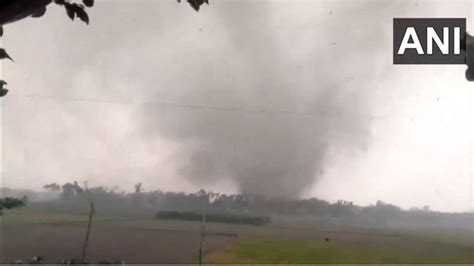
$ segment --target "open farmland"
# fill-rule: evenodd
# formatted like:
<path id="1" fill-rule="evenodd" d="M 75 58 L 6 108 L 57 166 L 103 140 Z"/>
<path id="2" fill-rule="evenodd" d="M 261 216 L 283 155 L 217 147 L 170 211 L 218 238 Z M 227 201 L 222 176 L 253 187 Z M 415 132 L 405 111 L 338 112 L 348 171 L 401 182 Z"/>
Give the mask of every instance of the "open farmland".
<path id="1" fill-rule="evenodd" d="M 474 252 L 471 233 L 454 231 L 450 232 L 417 232 L 385 230 L 368 230 L 319 225 L 276 223 L 266 226 L 257 226 L 208 223 L 206 227 L 206 235 L 204 243 L 205 262 L 210 263 L 436 263 L 473 263 Z M 196 263 L 200 238 L 199 232 L 201 224 L 197 222 L 168 220 L 142 219 L 96 216 L 92 228 L 88 256 L 89 260 L 120 259 L 128 263 Z M 80 257 L 86 229 L 86 216 L 38 214 L 16 212 L 4 216 L 2 231 L 2 262 L 9 262 L 19 258 L 26 260 L 34 256 L 44 256 L 47 262 L 55 262 L 63 259 Z"/>
<path id="2" fill-rule="evenodd" d="M 390 239 L 373 235 L 356 235 L 342 232 L 333 234 L 334 238 L 327 242 L 323 239 L 307 240 L 303 239 L 261 238 L 242 238 L 223 249 L 211 252 L 206 256 L 206 262 L 211 263 L 385 263 L 466 263 L 470 264 L 474 262 L 473 256 L 474 252 L 473 247 L 443 244 L 421 240 L 416 240 L 404 237 L 394 237 Z"/>
<path id="3" fill-rule="evenodd" d="M 197 260 L 200 235 L 198 230 L 190 230 L 186 224 L 176 223 L 172 225 L 166 222 L 161 226 L 148 220 L 131 220 L 112 218 L 99 217 L 92 228 L 87 258 L 91 261 L 96 261 L 112 259 L 119 259 L 129 263 L 191 263 Z M 80 258 L 86 230 L 86 217 L 74 216 L 54 216 L 50 217 L 31 215 L 13 216 L 4 218 L 4 223 L 2 227 L 1 258 L 2 263 L 15 261 L 17 259 L 27 260 L 34 256 L 43 256 L 47 262 L 56 262 L 63 259 Z M 206 237 L 204 248 L 205 252 L 224 246 L 236 238 L 230 234 L 211 234 Z M 29 223 L 26 219 L 31 219 Z"/>

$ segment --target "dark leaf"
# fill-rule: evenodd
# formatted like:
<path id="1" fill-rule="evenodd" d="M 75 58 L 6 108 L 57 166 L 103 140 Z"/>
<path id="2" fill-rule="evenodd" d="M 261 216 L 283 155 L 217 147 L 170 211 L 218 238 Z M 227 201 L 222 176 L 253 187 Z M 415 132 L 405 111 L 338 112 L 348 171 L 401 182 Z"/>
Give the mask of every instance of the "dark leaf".
<path id="1" fill-rule="evenodd" d="M 94 0 L 83 0 L 84 5 L 87 7 L 92 7 L 94 4 Z"/>
<path id="2" fill-rule="evenodd" d="M 54 0 L 55 3 L 59 5 L 64 5 L 65 4 L 65 0 Z"/>
<path id="3" fill-rule="evenodd" d="M 469 81 L 474 81 L 474 67 L 469 67 L 468 65 L 468 68 L 465 73 L 466 79 Z"/>
<path id="4" fill-rule="evenodd" d="M 85 10 L 84 11 L 84 7 L 80 5 L 74 4 L 74 11 L 78 18 L 79 18 L 84 22 L 87 24 L 89 24 L 89 17 Z"/>
<path id="5" fill-rule="evenodd" d="M 35 12 L 36 13 L 31 14 L 33 15 L 31 16 L 35 18 L 43 16 L 45 14 L 46 10 L 46 6 L 43 7 Z"/>
<path id="6" fill-rule="evenodd" d="M 0 89 L 0 97 L 4 97 L 8 92 L 8 90 L 6 89 L 2 89 L 4 88 Z"/>
<path id="7" fill-rule="evenodd" d="M 12 60 L 10 61 L 14 61 L 6 51 L 5 49 L 1 48 L 0 49 L 0 60 L 7 59 Z"/>
<path id="8" fill-rule="evenodd" d="M 194 10 L 199 11 L 200 5 L 198 1 L 199 0 L 188 0 L 188 3 L 191 5 Z"/>
<path id="9" fill-rule="evenodd" d="M 200 7 L 205 3 L 209 5 L 209 0 L 187 0 L 187 1 L 195 11 L 199 11 Z M 177 0 L 178 3 L 181 3 L 181 0 Z"/>
<path id="10" fill-rule="evenodd" d="M 94 5 L 94 0 L 82 0 L 82 2 L 83 2 L 85 6 L 89 7 L 93 7 Z"/>
<path id="11" fill-rule="evenodd" d="M 7 85 L 7 82 L 3 81 L 5 80 L 0 80 L 0 97 L 1 97 L 5 96 L 8 92 L 8 89 L 5 89 L 4 86 Z"/>
<path id="12" fill-rule="evenodd" d="M 65 8 L 68 16 L 71 20 L 74 20 L 75 16 L 74 5 L 71 4 L 66 2 L 67 3 L 64 3 Z"/>

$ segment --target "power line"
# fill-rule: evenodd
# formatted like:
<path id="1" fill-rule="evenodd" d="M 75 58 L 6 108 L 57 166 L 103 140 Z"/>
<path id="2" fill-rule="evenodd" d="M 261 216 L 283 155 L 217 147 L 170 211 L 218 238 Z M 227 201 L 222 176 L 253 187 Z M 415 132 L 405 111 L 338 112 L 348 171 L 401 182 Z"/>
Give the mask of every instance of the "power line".
<path id="1" fill-rule="evenodd" d="M 10 94 L 9 97 L 16 97 L 38 99 L 44 99 L 56 101 L 68 101 L 86 103 L 102 103 L 109 104 L 132 105 L 157 105 L 188 109 L 212 111 L 230 112 L 255 114 L 278 115 L 314 116 L 344 116 L 365 118 L 372 119 L 382 119 L 387 117 L 384 115 L 375 115 L 351 113 L 341 113 L 322 111 L 302 111 L 282 110 L 260 109 L 249 109 L 242 107 L 215 106 L 198 104 L 186 104 L 173 102 L 157 101 L 156 100 L 150 101 L 126 101 L 120 100 L 100 99 L 76 97 L 62 97 L 46 95 L 32 95 Z"/>

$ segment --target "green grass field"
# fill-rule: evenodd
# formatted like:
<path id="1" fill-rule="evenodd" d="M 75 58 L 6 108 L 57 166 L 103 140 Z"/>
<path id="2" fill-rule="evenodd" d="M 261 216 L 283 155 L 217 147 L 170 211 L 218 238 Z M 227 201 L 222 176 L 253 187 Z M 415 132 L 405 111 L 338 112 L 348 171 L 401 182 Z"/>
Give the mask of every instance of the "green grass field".
<path id="1" fill-rule="evenodd" d="M 451 263 L 474 264 L 474 232 L 450 230 L 363 230 L 355 228 L 324 227 L 315 223 L 311 225 L 289 224 L 273 224 L 264 226 L 238 225 L 207 223 L 206 230 L 205 244 L 209 246 L 205 253 L 205 263 L 214 263 L 366 263 L 385 264 L 402 263 L 406 264 L 417 263 L 426 263 L 430 264 Z M 148 262 L 156 263 L 175 262 L 186 263 L 195 262 L 200 238 L 201 223 L 189 221 L 159 220 L 152 217 L 148 218 L 112 217 L 99 215 L 94 217 L 92 245 L 97 248 L 97 256 L 104 255 L 107 259 L 113 255 L 120 256 L 137 263 Z M 3 228 L 9 235 L 10 251 L 31 255 L 44 254 L 54 249 L 58 254 L 49 254 L 58 257 L 67 255 L 71 248 L 56 246 L 64 239 L 73 239 L 81 244 L 87 221 L 87 215 L 49 214 L 12 211 L 2 216 Z M 143 251 L 138 258 L 134 253 L 127 254 L 131 240 L 136 241 L 133 248 L 143 245 L 139 250 Z M 114 250 L 107 249 L 109 241 L 121 242 L 121 247 Z M 46 250 L 43 235 L 53 234 L 54 239 L 49 242 Z M 182 250 L 181 255 L 172 256 L 176 250 Z M 28 249 L 20 250 L 26 243 L 30 243 Z M 187 259 L 181 259 L 186 248 Z M 157 261 L 168 256 L 169 260 Z M 330 241 L 326 242 L 324 237 L 329 237 Z M 74 247 L 73 250 L 80 250 L 80 247 Z M 146 236 L 147 244 L 143 244 Z M 31 235 L 37 236 L 32 240 Z"/>
<path id="2" fill-rule="evenodd" d="M 474 249 L 470 246 L 441 244 L 433 242 L 421 240 L 416 240 L 408 237 L 399 241 L 399 243 L 380 243 L 377 247 L 369 242 L 356 244 L 334 241 L 329 242 L 313 240 L 296 240 L 245 238 L 240 239 L 223 249 L 207 254 L 204 260 L 208 263 L 338 263 L 342 264 L 347 263 L 440 263 L 474 263 Z"/>

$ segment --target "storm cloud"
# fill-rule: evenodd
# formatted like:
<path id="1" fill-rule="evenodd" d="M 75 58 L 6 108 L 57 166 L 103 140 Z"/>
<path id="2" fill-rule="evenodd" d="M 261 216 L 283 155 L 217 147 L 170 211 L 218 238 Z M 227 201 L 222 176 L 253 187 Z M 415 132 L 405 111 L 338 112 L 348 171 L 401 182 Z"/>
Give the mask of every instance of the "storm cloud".
<path id="1" fill-rule="evenodd" d="M 314 7 L 310 2 L 281 5 L 264 2 L 228 2 L 215 7 L 220 22 L 224 25 L 228 40 L 227 54 L 209 54 L 204 59 L 196 60 L 190 57 L 181 76 L 189 89 L 184 97 L 178 99 L 179 104 L 173 103 L 163 106 L 152 105 L 144 107 L 142 114 L 145 138 L 158 134 L 184 144 L 179 152 L 175 154 L 179 169 L 180 175 L 197 184 L 208 184 L 224 178 L 231 178 L 243 194 L 257 194 L 274 197 L 297 197 L 314 183 L 318 176 L 324 173 L 326 158 L 332 153 L 361 153 L 370 143 L 371 99 L 375 86 L 364 77 L 374 76 L 373 69 L 368 66 L 381 50 L 380 44 L 366 45 L 374 36 L 356 29 L 365 26 L 376 18 L 365 19 L 361 15 L 351 26 L 345 18 L 352 12 L 361 12 L 362 8 L 346 4 L 321 6 L 321 18 L 299 28 L 286 23 L 284 16 L 307 5 Z M 383 17 L 383 10 L 389 6 L 371 4 L 365 11 Z M 303 19 L 294 23 L 306 21 L 302 12 Z"/>
<path id="2" fill-rule="evenodd" d="M 468 206 L 472 170 L 469 155 L 472 139 L 468 126 L 472 117 L 465 115 L 472 103 L 462 69 L 430 67 L 393 67 L 392 62 L 392 21 L 394 17 L 466 16 L 470 1 L 458 1 L 454 4 L 428 1 L 213 1 L 196 12 L 185 3 L 149 0 L 121 1 L 99 1 L 90 11 L 91 25 L 70 22 L 62 10 L 54 6 L 40 19 L 27 19 L 5 27 L 3 45 L 15 59 L 15 63 L 3 63 L 3 78 L 9 82 L 9 96 L 2 99 L 2 164 L 3 184 L 10 187 L 39 189 L 45 184 L 55 182 L 88 181 L 90 185 L 118 186 L 130 191 L 135 183 L 144 182 L 144 190 L 159 189 L 191 192 L 201 188 L 278 197 L 316 196 L 331 200 L 350 199 L 365 205 L 383 199 L 409 207 L 416 204 L 423 206 L 427 201 L 446 209 L 456 206 Z M 464 189 L 461 197 L 451 196 Z M 420 197 L 407 197 L 417 192 Z"/>

